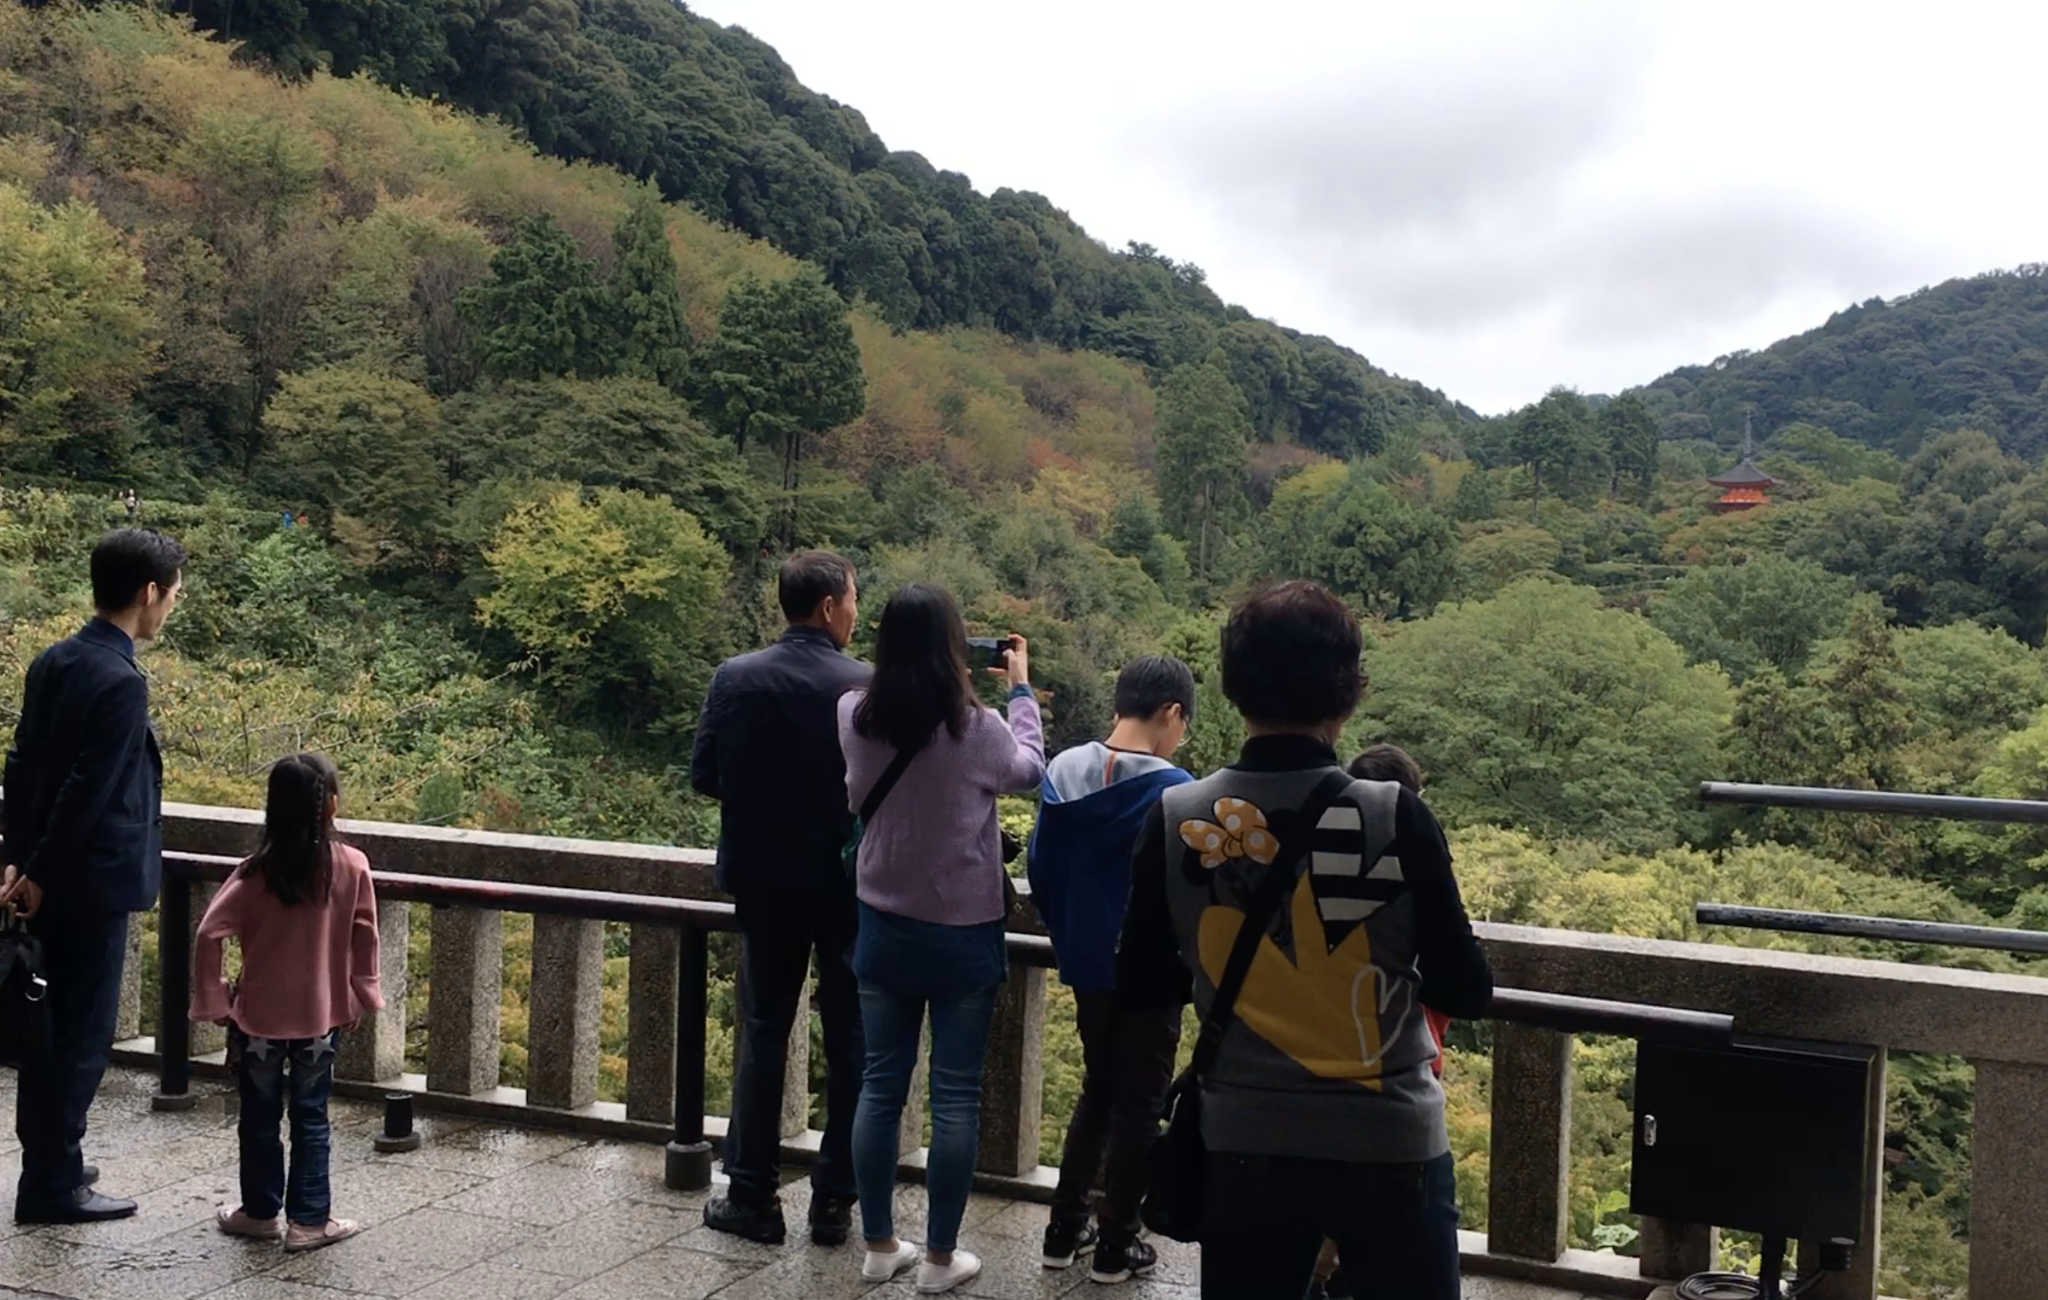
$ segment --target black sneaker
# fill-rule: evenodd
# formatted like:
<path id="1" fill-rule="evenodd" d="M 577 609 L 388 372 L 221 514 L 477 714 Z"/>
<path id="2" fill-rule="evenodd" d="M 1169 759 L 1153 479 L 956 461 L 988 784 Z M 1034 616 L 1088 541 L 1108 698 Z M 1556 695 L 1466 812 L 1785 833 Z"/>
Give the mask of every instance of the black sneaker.
<path id="1" fill-rule="evenodd" d="M 743 1204 L 726 1197 L 716 1197 L 706 1204 L 703 1217 L 708 1228 L 766 1245 L 782 1245 L 786 1238 L 786 1227 L 779 1202 L 758 1206 Z"/>
<path id="2" fill-rule="evenodd" d="M 1063 1270 L 1072 1266 L 1078 1258 L 1091 1252 L 1096 1246 L 1098 1234 L 1092 1221 L 1084 1219 L 1076 1223 L 1063 1223 L 1056 1220 L 1048 1226 L 1044 1235 L 1042 1263 L 1046 1269 Z"/>
<path id="3" fill-rule="evenodd" d="M 1118 1284 L 1153 1271 L 1158 1265 L 1157 1252 L 1148 1244 L 1136 1238 L 1122 1243 L 1106 1240 L 1098 1244 L 1089 1276 L 1091 1282 L 1102 1284 Z"/>
<path id="4" fill-rule="evenodd" d="M 855 1197 L 813 1195 L 809 1216 L 812 1241 L 816 1245 L 826 1247 L 843 1246 L 849 1240 Z"/>

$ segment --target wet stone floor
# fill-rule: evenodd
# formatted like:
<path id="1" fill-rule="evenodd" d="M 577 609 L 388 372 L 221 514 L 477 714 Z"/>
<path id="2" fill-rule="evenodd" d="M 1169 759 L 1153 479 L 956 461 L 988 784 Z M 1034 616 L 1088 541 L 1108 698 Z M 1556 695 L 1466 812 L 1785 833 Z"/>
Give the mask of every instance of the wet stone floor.
<path id="1" fill-rule="evenodd" d="M 379 1116 L 371 1105 L 335 1100 L 332 1186 L 336 1214 L 363 1223 L 362 1236 L 320 1251 L 287 1257 L 277 1246 L 224 1237 L 211 1224 L 215 1206 L 237 1201 L 235 1122 L 220 1084 L 202 1082 L 200 1104 L 188 1113 L 156 1114 L 148 1108 L 154 1079 L 141 1071 L 110 1070 L 92 1117 L 86 1156 L 100 1165 L 104 1190 L 139 1200 L 139 1215 L 115 1223 L 23 1229 L 0 1217 L 0 1294 L 100 1300 L 347 1300 L 351 1297 L 406 1297 L 410 1300 L 679 1300 L 801 1297 L 811 1300 L 911 1297 L 908 1281 L 881 1288 L 860 1281 L 857 1248 L 823 1251 L 795 1230 L 784 1248 L 761 1247 L 709 1232 L 700 1225 L 704 1193 L 678 1194 L 662 1186 L 662 1148 L 421 1115 L 422 1148 L 394 1156 L 373 1152 Z M 1050 1274 L 1037 1261 L 1044 1208 L 977 1196 L 970 1206 L 961 1241 L 986 1261 L 985 1274 L 958 1294 L 989 1300 L 1043 1300 L 1090 1292 L 1107 1300 L 1197 1300 L 1195 1251 L 1166 1242 L 1161 1269 L 1149 1280 L 1114 1288 L 1092 1287 L 1083 1268 Z M 20 1160 L 13 1141 L 13 1072 L 0 1071 L 0 1176 L 10 1197 Z M 1571 1300 L 1556 1291 L 1471 1279 L 1466 1300 Z M 911 1236 L 923 1220 L 922 1188 L 898 1190 L 899 1222 Z M 793 1227 L 803 1225 L 809 1188 L 799 1181 L 784 1190 L 785 1211 Z"/>

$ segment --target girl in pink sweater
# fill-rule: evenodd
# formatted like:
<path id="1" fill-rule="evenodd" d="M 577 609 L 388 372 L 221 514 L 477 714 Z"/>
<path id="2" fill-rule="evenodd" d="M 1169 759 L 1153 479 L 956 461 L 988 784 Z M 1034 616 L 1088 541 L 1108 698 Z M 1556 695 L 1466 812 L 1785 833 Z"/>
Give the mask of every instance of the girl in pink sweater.
<path id="1" fill-rule="evenodd" d="M 285 1250 L 311 1250 L 355 1235 L 358 1224 L 330 1217 L 328 1104 L 339 1032 L 382 1005 L 375 897 L 368 862 L 360 851 L 337 840 L 333 825 L 339 798 L 338 773 L 330 760 L 314 753 L 280 759 L 270 770 L 264 830 L 257 850 L 223 885 L 200 921 L 195 943 L 192 1019 L 226 1024 L 241 1098 L 239 1126 L 241 1205 L 221 1207 L 216 1218 L 222 1232 L 275 1241 L 283 1209 Z M 231 986 L 222 976 L 223 941 L 238 938 L 243 958 L 240 980 Z M 288 1113 L 291 1135 L 289 1177 L 278 1125 Z"/>

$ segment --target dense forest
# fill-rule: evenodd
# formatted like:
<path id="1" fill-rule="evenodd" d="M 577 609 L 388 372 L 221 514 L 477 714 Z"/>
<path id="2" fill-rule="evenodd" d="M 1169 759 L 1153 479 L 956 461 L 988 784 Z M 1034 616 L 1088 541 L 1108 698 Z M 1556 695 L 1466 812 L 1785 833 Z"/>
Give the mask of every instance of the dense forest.
<path id="1" fill-rule="evenodd" d="M 347 37 L 347 3 L 237 8 L 196 6 L 238 49 L 142 5 L 0 7 L 0 728 L 12 728 L 27 658 L 73 626 L 85 604 L 84 557 L 127 489 L 192 551 L 188 602 L 149 658 L 174 799 L 253 805 L 275 754 L 314 745 L 338 759 L 356 816 L 705 845 L 716 815 L 682 779 L 697 704 L 715 662 L 772 632 L 772 565 L 791 546 L 832 545 L 857 560 L 868 592 L 924 577 L 958 592 L 976 629 L 1030 634 L 1057 745 L 1100 732 L 1116 667 L 1160 647 L 1194 663 L 1204 691 L 1189 766 L 1227 762 L 1241 733 L 1214 680 L 1220 609 L 1261 577 L 1304 574 L 1332 585 L 1368 620 L 1373 690 L 1349 740 L 1392 739 L 1420 756 L 1480 918 L 1687 939 L 1700 898 L 2048 927 L 2048 846 L 2035 831 L 1701 811 L 1687 791 L 1708 776 L 2026 796 L 2048 787 L 2048 474 L 2009 418 L 1928 406 L 1914 436 L 1716 384 L 1747 363 L 1701 373 L 1682 411 L 1664 382 L 1611 400 L 1563 392 L 1486 422 L 1345 360 L 1376 402 L 1369 435 L 1327 437 L 1294 388 L 1259 388 L 1230 339 L 1293 337 L 1221 308 L 1182 270 L 1161 319 L 1206 341 L 1185 353 L 1150 353 L 1082 332 L 1043 329 L 983 304 L 906 317 L 793 235 L 738 220 L 684 180 L 617 151 L 590 102 L 660 121 L 663 103 L 589 50 L 731 104 L 688 120 L 731 141 L 859 118 L 802 91 L 767 48 L 664 4 L 454 5 L 478 33 L 561 19 L 549 76 L 456 32 Z M 1916 1056 L 1895 1062 L 1886 1233 L 1888 1294 L 1959 1296 L 1969 1192 L 1967 1065 Z M 1582 1042 L 1574 1140 L 1574 1243 L 1630 1250 L 1626 1044 Z M 1931 356 L 1983 331 L 2025 336 L 2036 280 L 2017 274 L 1859 312 L 1909 313 Z M 1459 1026 L 1448 1079 L 1466 1220 L 1484 1223 L 1488 1067 L 1484 1026 Z M 1772 502 L 1721 515 L 1705 482 L 1753 409 Z M 1048 1043 L 1048 1152 L 1078 1085 L 1078 1055 L 1057 994 Z M 1061 221 L 1063 266 L 1151 276 L 1150 252 L 1107 254 Z M 525 939 L 514 928 L 504 1077 L 523 1079 Z M 1760 936 L 1748 941 L 2012 969 L 2008 958 Z M 605 1086 L 622 1085 L 623 988 L 607 994 Z M 503 121 L 379 85 L 379 78 L 507 116 Z M 627 31 L 675 53 L 629 61 Z M 986 280 L 984 249 L 953 266 L 976 285 Z M 656 135 L 686 161 L 689 136 Z"/>

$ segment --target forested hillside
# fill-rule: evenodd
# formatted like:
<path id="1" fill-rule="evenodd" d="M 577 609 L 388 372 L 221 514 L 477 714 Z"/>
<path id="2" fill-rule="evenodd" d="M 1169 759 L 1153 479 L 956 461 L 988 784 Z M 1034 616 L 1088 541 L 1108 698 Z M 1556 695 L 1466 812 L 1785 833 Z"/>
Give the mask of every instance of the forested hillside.
<path id="1" fill-rule="evenodd" d="M 1661 438 L 1657 392 L 1592 402 L 1562 390 L 1505 419 L 1464 422 L 1433 403 L 1390 404 L 1371 439 L 1320 443 L 1251 397 L 1224 324 L 1206 349 L 1175 359 L 1060 347 L 1003 321 L 906 330 L 865 292 L 851 306 L 823 271 L 610 167 L 545 156 L 506 123 L 297 64 L 289 79 L 142 6 L 0 6 L 0 731 L 13 726 L 27 658 L 79 620 L 86 553 L 134 488 L 142 522 L 175 531 L 191 549 L 190 599 L 149 657 L 173 798 L 252 805 L 277 753 L 316 746 L 338 759 L 357 816 L 703 845 L 716 817 L 682 779 L 697 704 L 715 662 L 772 631 L 771 568 L 791 546 L 831 545 L 855 559 L 870 594 L 918 577 L 951 586 L 978 631 L 1028 633 L 1057 745 L 1100 732 L 1116 667 L 1142 650 L 1183 654 L 1203 683 L 1189 767 L 1227 762 L 1242 732 L 1214 682 L 1219 611 L 1252 582 L 1283 573 L 1326 581 L 1368 620 L 1373 691 L 1348 741 L 1395 740 L 1421 757 L 1478 917 L 1690 939 L 1700 898 L 2048 927 L 2048 848 L 2033 831 L 1705 814 L 1687 791 L 1712 776 L 2038 797 L 2048 784 L 2048 473 L 1980 427 L 1940 428 L 1895 452 L 1821 422 L 1758 411 L 1771 503 L 1721 516 L 1702 477 L 1729 461 L 1710 441 Z M 1958 1295 L 1968 1206 L 1967 1067 L 1912 1056 L 1895 1062 L 1887 1211 L 1887 1294 Z M 1583 1043 L 1576 1110 L 1573 1242 L 1630 1249 L 1626 1047 Z M 1487 1062 L 1483 1027 L 1461 1026 L 1449 1077 L 1467 1220 L 1484 1219 Z M 1078 1058 L 1057 1002 L 1049 1052 L 1048 1151 L 1078 1084 Z M 710 51 L 647 66 L 676 85 L 725 76 L 715 30 L 659 5 Z M 445 77 L 473 77 L 491 49 L 420 39 L 403 48 Z M 507 979 L 507 1080 L 524 1071 L 521 938 Z M 622 1083 L 623 1001 L 606 1011 L 607 1088 Z M 1938 961 L 1952 954 L 1781 938 L 1752 940 Z M 568 6 L 481 8 L 500 31 Z"/>
<path id="2" fill-rule="evenodd" d="M 1909 455 L 1932 434 L 1965 426 L 1990 433 L 2008 453 L 2038 461 L 2048 446 L 2048 269 L 2036 265 L 1953 280 L 1889 301 L 1877 297 L 1836 313 L 1824 325 L 1757 351 L 1743 351 L 1671 372 L 1640 390 L 1669 438 L 1716 438 L 1725 448 L 1739 437 L 1745 410 L 1753 410 L 1763 429 L 1800 422 L 1817 425 L 1871 446 Z"/>
<path id="3" fill-rule="evenodd" d="M 1136 361 L 1157 375 L 1222 350 L 1259 437 L 1346 456 L 1373 452 L 1390 427 L 1429 412 L 1453 424 L 1468 415 L 1432 389 L 1387 375 L 1332 341 L 1272 325 L 1217 297 L 1198 268 L 1140 244 L 1115 253 L 1095 241 L 1047 197 L 1002 187 L 984 196 L 965 176 L 884 144 L 857 110 L 806 89 L 773 49 L 744 31 L 699 18 L 676 0 L 536 0 L 513 4 L 420 0 L 400 5 L 331 0 L 253 6 L 218 0 L 171 6 L 241 45 L 249 56 L 300 77 L 322 67 L 344 76 L 361 72 L 397 88 L 500 117 L 559 158 L 600 162 L 654 183 L 664 195 L 819 266 L 834 287 L 898 327 L 988 326 L 1014 337 L 1094 350 Z"/>

